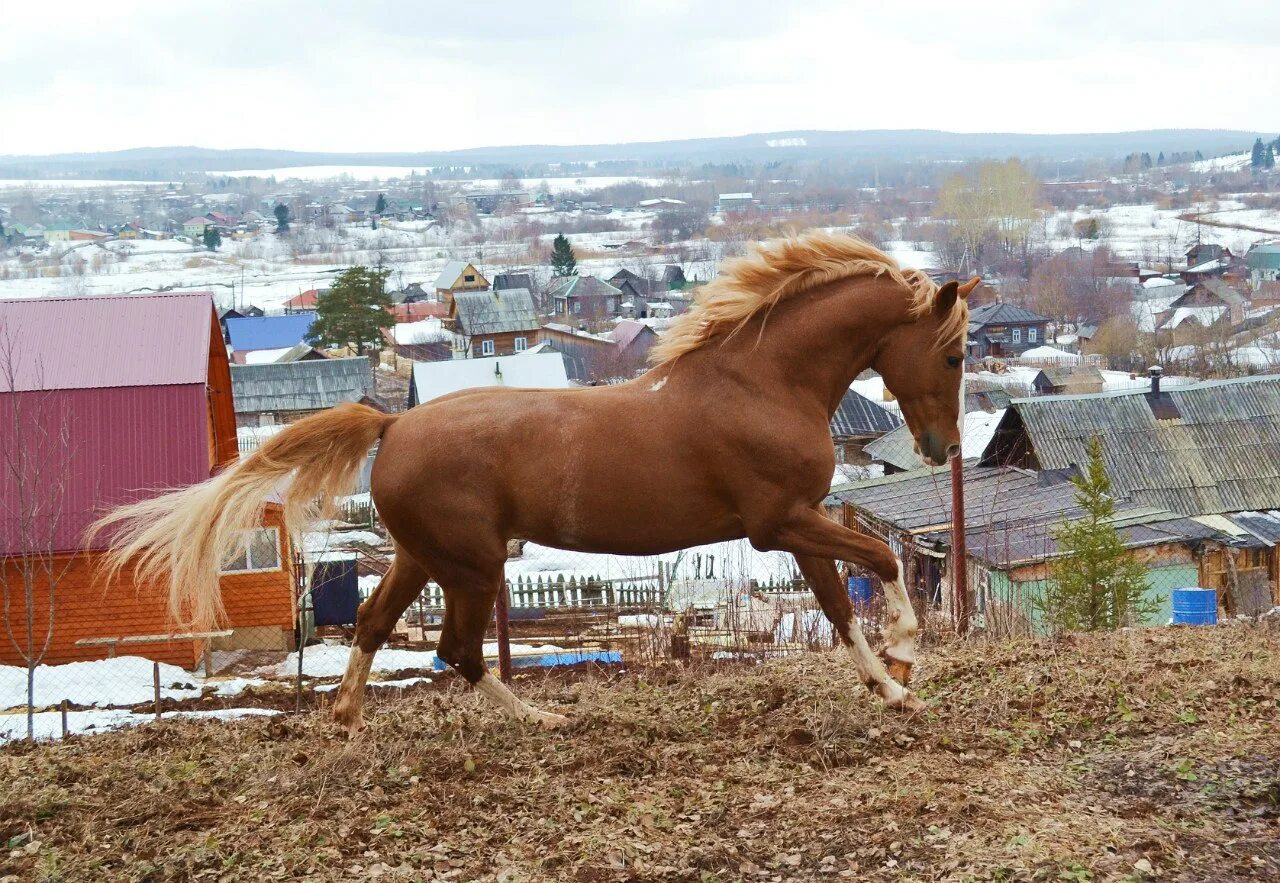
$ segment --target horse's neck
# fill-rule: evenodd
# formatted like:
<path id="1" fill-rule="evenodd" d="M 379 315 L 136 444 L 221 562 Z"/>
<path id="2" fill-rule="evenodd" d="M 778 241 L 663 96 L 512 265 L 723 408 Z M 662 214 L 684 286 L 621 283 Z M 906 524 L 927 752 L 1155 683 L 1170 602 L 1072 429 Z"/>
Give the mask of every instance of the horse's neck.
<path id="1" fill-rule="evenodd" d="M 722 370 L 734 371 L 747 378 L 768 379 L 795 393 L 809 396 L 825 408 L 830 417 L 858 374 L 870 366 L 884 335 L 905 320 L 907 309 L 900 292 L 873 279 L 845 281 L 784 299 L 766 316 L 756 317 L 722 345 L 712 343 L 708 353 Z"/>

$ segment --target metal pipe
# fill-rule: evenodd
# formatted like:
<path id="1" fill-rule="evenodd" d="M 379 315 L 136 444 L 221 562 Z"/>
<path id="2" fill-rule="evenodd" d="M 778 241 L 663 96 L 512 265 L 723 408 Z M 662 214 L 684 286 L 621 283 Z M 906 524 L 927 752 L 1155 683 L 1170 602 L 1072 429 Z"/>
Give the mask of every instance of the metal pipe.
<path id="1" fill-rule="evenodd" d="M 509 602 L 507 585 L 504 580 L 500 588 L 495 605 L 496 632 L 498 647 L 499 671 L 500 679 L 505 683 L 510 683 L 512 676 L 512 666 L 509 629 Z"/>
<path id="2" fill-rule="evenodd" d="M 969 629 L 969 617 L 967 583 L 967 555 L 965 533 L 965 511 L 963 486 L 962 453 L 958 451 L 950 458 L 952 494 L 952 577 L 954 596 L 954 616 L 958 635 L 966 635 Z"/>

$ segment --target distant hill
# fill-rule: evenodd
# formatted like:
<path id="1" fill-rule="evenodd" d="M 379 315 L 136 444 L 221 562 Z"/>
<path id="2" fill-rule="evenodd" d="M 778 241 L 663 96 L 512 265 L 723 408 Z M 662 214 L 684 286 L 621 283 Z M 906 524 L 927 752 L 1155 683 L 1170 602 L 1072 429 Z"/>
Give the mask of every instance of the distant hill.
<path id="1" fill-rule="evenodd" d="M 1268 141 L 1275 133 L 1198 129 L 1166 129 L 1125 132 L 1068 134 L 954 133 L 934 130 L 790 131 L 727 137 L 588 145 L 536 145 L 485 147 L 448 151 L 331 153 L 262 149 L 219 150 L 193 147 L 149 147 L 110 152 L 0 157 L 0 178 L 46 178 L 71 177 L 164 179 L 192 173 L 321 165 L 523 166 L 551 163 L 624 161 L 663 164 L 839 158 L 854 160 L 947 161 L 1015 156 L 1047 160 L 1116 159 L 1135 152 L 1201 151 L 1205 158 L 1246 149 L 1259 136 Z"/>

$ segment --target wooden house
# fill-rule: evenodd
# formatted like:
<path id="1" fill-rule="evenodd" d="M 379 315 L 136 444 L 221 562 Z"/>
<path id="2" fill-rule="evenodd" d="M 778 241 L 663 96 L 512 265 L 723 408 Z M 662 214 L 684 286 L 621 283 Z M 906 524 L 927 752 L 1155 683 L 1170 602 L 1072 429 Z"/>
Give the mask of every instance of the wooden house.
<path id="1" fill-rule="evenodd" d="M 624 315 L 623 303 L 626 299 L 619 287 L 593 276 L 571 276 L 562 278 L 550 293 L 553 306 L 553 316 L 556 322 L 573 326 L 584 324 L 595 326 Z"/>
<path id="2" fill-rule="evenodd" d="M 1026 350 L 1039 346 L 1045 342 L 1046 329 L 1049 319 L 1026 309 L 1002 302 L 998 302 L 976 307 L 970 309 L 968 340 L 968 354 L 976 358 L 995 357 L 1015 357 Z"/>
<path id="3" fill-rule="evenodd" d="M 0 478 L 0 501 L 17 500 L 20 486 L 40 495 L 44 507 L 0 505 L 0 565 L 11 582 L 20 578 L 32 556 L 54 563 L 55 580 L 39 569 L 35 574 L 36 640 L 44 642 L 51 592 L 54 623 L 46 664 L 102 658 L 110 652 L 103 639 L 168 637 L 177 631 L 167 614 L 167 587 L 139 583 L 128 569 L 106 584 L 97 575 L 108 536 L 99 536 L 85 549 L 85 528 L 106 508 L 202 481 L 235 461 L 238 455 L 230 369 L 210 293 L 201 292 L 142 296 L 0 300 L 0 320 L 17 338 L 15 383 L 0 394 L 0 445 L 10 450 L 39 450 L 43 477 L 33 486 L 28 472 L 6 470 Z M 278 506 L 269 506 L 259 527 L 244 534 L 245 554 L 227 566 L 221 580 L 230 636 L 215 639 L 215 648 L 288 649 L 294 632 L 294 586 L 289 539 L 284 534 Z M 179 638 L 122 645 L 120 651 L 189 667 L 203 656 L 205 640 Z M 0 663 L 20 662 L 14 645 L 0 641 Z"/>
<path id="4" fill-rule="evenodd" d="M 867 443 L 883 436 L 902 425 L 903 421 L 900 417 L 851 389 L 846 392 L 830 422 L 833 443 L 835 447 L 837 464 L 869 464 L 870 458 L 863 452 Z"/>
<path id="5" fill-rule="evenodd" d="M 502 290 L 457 291 L 450 302 L 449 323 L 462 339 L 465 353 L 472 357 L 480 357 L 520 353 L 526 350 L 536 342 L 539 325 L 531 294 L 527 289 L 506 289 Z"/>
<path id="6" fill-rule="evenodd" d="M 465 261 L 450 260 L 444 265 L 435 282 L 435 288 L 438 299 L 447 302 L 451 301 L 456 293 L 464 291 L 482 291 L 490 289 L 489 281 L 470 263 Z"/>
<path id="7" fill-rule="evenodd" d="M 548 323 L 539 328 L 538 341 L 563 355 L 568 377 L 575 382 L 587 385 L 632 378 L 646 367 L 648 352 L 657 340 L 655 332 L 645 324 L 630 320 L 621 320 L 607 333 L 596 334 L 561 323 Z"/>

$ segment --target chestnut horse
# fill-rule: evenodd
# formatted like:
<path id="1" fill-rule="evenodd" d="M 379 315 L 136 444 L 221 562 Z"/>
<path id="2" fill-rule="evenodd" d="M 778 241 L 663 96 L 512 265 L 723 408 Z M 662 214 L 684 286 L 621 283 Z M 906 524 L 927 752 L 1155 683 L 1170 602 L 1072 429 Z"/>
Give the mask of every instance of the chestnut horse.
<path id="1" fill-rule="evenodd" d="M 381 440 L 371 479 L 372 498 L 395 547 L 394 564 L 358 612 L 355 640 L 334 709 L 334 717 L 353 734 L 362 727 L 363 692 L 374 654 L 430 578 L 442 586 L 446 607 L 437 655 L 515 718 L 555 727 L 566 718 L 528 706 L 487 670 L 482 641 L 503 583 L 508 540 L 517 538 L 573 551 L 650 556 L 690 546 L 747 538 L 756 549 L 790 551 L 869 689 L 891 707 L 913 712 L 925 706 L 905 688 L 915 657 L 916 620 L 902 580 L 902 565 L 886 544 L 837 524 L 821 513 L 835 464 L 829 421 L 855 376 L 870 366 L 896 396 L 923 458 L 943 464 L 960 444 L 962 362 L 971 283 L 937 286 L 922 273 L 901 270 L 888 255 L 853 237 L 814 232 L 769 243 L 728 264 L 653 348 L 651 370 L 624 384 L 568 390 L 476 389 L 445 396 L 395 416 L 347 403 L 291 424 L 251 455 L 205 483 L 117 509 L 96 526 L 114 528 L 110 572 L 132 565 L 142 579 L 168 584 L 172 616 L 203 629 L 222 615 L 217 573 L 244 530 L 256 525 L 269 494 L 281 495 L 286 526 L 294 537 L 350 489 L 371 445 Z M 862 635 L 835 564 L 842 559 L 869 567 L 884 580 L 889 622 L 879 658 Z M 642 472 L 618 471 L 619 451 L 651 466 Z"/>

